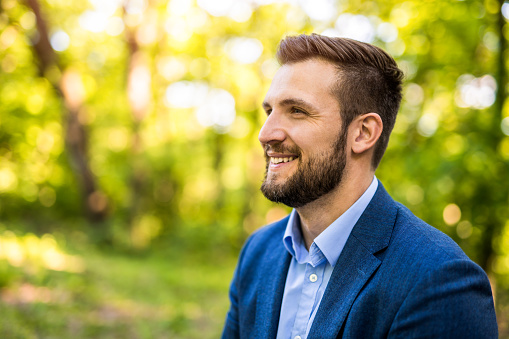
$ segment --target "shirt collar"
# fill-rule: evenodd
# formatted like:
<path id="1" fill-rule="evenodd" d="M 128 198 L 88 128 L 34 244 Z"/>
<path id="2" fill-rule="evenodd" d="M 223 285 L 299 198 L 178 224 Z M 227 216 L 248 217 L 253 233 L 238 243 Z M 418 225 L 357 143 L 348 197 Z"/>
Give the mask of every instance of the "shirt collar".
<path id="1" fill-rule="evenodd" d="M 300 227 L 300 219 L 298 214 L 295 209 L 292 210 L 283 238 L 284 245 L 289 253 L 300 263 L 310 263 L 315 266 L 321 263 L 324 256 L 332 267 L 335 265 L 353 228 L 373 197 L 378 187 L 378 179 L 374 177 L 369 187 L 356 202 L 317 237 L 312 244 L 309 253 L 305 247 Z"/>
<path id="2" fill-rule="evenodd" d="M 304 259 L 305 253 L 302 253 L 302 249 L 304 242 L 302 238 L 302 234 L 300 228 L 300 219 L 295 209 L 293 209 L 290 215 L 283 238 L 283 242 L 288 252 L 300 262 L 300 261 Z"/>

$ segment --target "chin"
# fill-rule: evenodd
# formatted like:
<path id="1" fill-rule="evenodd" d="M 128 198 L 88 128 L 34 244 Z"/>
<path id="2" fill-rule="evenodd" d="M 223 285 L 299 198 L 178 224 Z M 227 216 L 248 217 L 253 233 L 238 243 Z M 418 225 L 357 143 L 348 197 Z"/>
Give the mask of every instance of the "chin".
<path id="1" fill-rule="evenodd" d="M 277 173 L 271 173 L 269 172 L 265 181 L 267 183 L 270 185 L 281 186 L 285 184 L 287 180 L 287 176 L 282 176 L 281 174 Z"/>

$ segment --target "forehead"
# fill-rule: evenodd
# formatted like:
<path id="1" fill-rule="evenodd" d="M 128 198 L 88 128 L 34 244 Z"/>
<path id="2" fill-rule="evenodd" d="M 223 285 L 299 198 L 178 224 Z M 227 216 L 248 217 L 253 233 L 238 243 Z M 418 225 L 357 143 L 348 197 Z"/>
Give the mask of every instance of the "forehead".
<path id="1" fill-rule="evenodd" d="M 311 59 L 305 61 L 282 65 L 275 75 L 266 96 L 265 101 L 269 103 L 273 101 L 283 100 L 287 97 L 296 97 L 308 101 L 325 101 L 323 104 L 330 104 L 333 100 L 337 105 L 337 100 L 331 91 L 337 82 L 337 70 L 335 66 L 328 62 L 317 59 Z"/>

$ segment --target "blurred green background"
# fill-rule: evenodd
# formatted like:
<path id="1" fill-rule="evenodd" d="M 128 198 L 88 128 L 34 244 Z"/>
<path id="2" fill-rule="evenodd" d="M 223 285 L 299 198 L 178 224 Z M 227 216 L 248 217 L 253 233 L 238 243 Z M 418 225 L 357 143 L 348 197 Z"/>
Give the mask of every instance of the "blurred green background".
<path id="1" fill-rule="evenodd" d="M 349 37 L 378 45 L 393 55 L 406 74 L 405 95 L 391 142 L 377 174 L 393 197 L 406 205 L 417 215 L 452 237 L 489 275 L 494 293 L 501 337 L 508 337 L 509 291 L 509 126 L 508 75 L 509 3 L 496 0 L 445 1 L 251 0 L 104 0 L 75 1 L 57 0 L 0 0 L 0 337 L 5 338 L 218 338 L 229 303 L 227 293 L 239 249 L 247 236 L 260 226 L 283 217 L 290 210 L 266 201 L 258 190 L 264 171 L 264 159 L 256 136 L 265 118 L 259 106 L 278 66 L 273 57 L 278 41 L 286 35 L 312 32 Z"/>

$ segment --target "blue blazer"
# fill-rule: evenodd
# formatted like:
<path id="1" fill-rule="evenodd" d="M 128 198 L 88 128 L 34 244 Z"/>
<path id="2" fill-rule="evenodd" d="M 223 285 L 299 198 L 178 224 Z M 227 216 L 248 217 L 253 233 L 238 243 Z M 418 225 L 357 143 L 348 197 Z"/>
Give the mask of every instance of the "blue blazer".
<path id="1" fill-rule="evenodd" d="M 353 229 L 335 266 L 311 328 L 308 338 L 493 338 L 497 338 L 498 332 L 490 283 L 484 271 L 467 257 L 452 239 L 416 217 L 406 208 L 392 199 L 380 183 L 373 198 Z M 231 308 L 228 312 L 222 338 L 276 338 L 279 317 L 286 277 L 291 257 L 283 245 L 282 238 L 288 221 L 287 217 L 255 232 L 246 242 L 241 253 L 230 289 Z"/>

